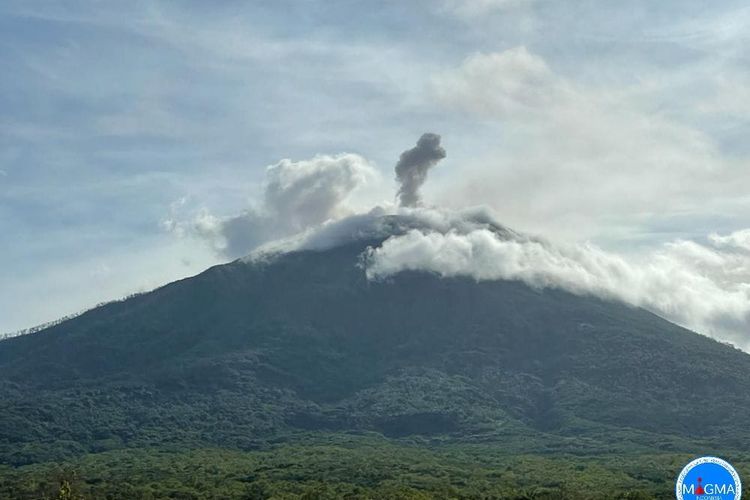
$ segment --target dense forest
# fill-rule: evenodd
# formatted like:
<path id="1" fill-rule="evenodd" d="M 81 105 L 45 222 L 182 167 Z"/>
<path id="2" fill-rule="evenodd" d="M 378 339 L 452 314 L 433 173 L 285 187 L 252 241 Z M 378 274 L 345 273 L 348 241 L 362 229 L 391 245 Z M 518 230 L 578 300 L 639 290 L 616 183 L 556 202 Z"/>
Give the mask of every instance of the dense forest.
<path id="1" fill-rule="evenodd" d="M 691 456 L 686 454 L 655 454 L 629 453 L 582 455 L 554 454 L 511 454 L 494 445 L 456 445 L 410 441 L 394 442 L 375 435 L 330 434 L 306 437 L 293 444 L 282 444 L 263 450 L 245 452 L 213 448 L 186 450 L 158 448 L 129 449 L 90 454 L 68 462 L 1 469 L 0 498 L 17 499 L 83 499 L 138 500 L 170 498 L 187 500 L 230 499 L 432 499 L 585 499 L 618 498 L 626 499 L 673 498 L 675 476 Z M 742 476 L 750 472 L 750 455 L 739 453 L 728 456 Z"/>

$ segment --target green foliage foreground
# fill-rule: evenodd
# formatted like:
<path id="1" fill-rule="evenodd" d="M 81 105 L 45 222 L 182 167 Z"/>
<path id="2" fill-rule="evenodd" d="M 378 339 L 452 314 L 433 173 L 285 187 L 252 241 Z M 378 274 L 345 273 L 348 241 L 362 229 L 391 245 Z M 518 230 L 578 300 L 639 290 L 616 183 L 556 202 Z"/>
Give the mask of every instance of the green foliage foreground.
<path id="1" fill-rule="evenodd" d="M 421 446 L 369 436 L 333 435 L 295 444 L 285 444 L 266 450 L 245 452 L 220 449 L 169 450 L 163 449 L 126 449 L 86 455 L 64 463 L 44 463 L 15 468 L 0 468 L 0 497 L 4 499 L 107 500 L 186 499 L 425 499 L 432 498 L 459 499 L 490 498 L 529 499 L 672 498 L 674 477 L 691 456 L 682 454 L 630 454 L 583 456 L 508 455 L 495 445 Z M 729 458 L 745 478 L 750 470 L 750 456 L 735 454 Z"/>

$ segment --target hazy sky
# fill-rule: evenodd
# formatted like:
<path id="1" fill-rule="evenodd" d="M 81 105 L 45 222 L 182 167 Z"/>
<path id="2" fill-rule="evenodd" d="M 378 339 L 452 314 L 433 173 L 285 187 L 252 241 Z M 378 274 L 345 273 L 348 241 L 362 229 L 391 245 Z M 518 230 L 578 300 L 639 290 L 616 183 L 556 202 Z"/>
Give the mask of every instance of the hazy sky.
<path id="1" fill-rule="evenodd" d="M 448 156 L 434 170 L 423 190 L 424 202 L 453 208 L 482 204 L 491 206 L 506 225 L 560 241 L 589 242 L 620 254 L 639 254 L 679 242 L 732 246 L 731 279 L 750 274 L 746 251 L 750 252 L 750 213 L 750 8 L 742 1 L 642 0 L 611 2 L 543 0 L 454 0 L 361 2 L 332 0 L 179 2 L 5 1 L 0 4 L 0 249 L 0 333 L 23 328 L 198 272 L 229 257 L 205 238 L 184 230 L 188 221 L 200 220 L 210 230 L 212 220 L 276 206 L 267 188 L 297 165 L 328 174 L 347 171 L 332 181 L 352 211 L 395 200 L 394 164 L 425 131 L 440 133 Z M 336 216 L 336 206 L 325 206 L 320 217 Z"/>

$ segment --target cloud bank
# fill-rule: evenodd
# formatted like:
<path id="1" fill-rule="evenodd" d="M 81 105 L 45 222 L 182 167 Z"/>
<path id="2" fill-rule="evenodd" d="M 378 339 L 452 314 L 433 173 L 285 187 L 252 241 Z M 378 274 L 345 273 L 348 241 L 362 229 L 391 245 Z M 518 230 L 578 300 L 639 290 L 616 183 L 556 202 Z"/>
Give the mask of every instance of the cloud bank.
<path id="1" fill-rule="evenodd" d="M 446 210 L 429 207 L 402 207 L 389 204 L 375 206 L 368 212 L 351 215 L 340 219 L 330 220 L 289 237 L 269 242 L 260 246 L 247 257 L 248 261 L 271 258 L 280 254 L 302 250 L 323 250 L 356 242 L 382 241 L 394 236 L 407 234 L 411 230 L 445 233 L 452 231 L 458 231 L 464 233 L 475 230 L 484 229 L 509 237 L 520 237 L 517 233 L 501 225 L 490 210 L 485 207 L 474 207 L 461 210 Z"/>
<path id="2" fill-rule="evenodd" d="M 619 300 L 648 309 L 679 324 L 722 340 L 729 341 L 746 350 L 750 349 L 747 333 L 750 328 L 750 252 L 716 245 L 703 245 L 690 241 L 674 241 L 645 255 L 628 258 L 607 252 L 591 244 L 560 245 L 525 237 L 512 237 L 484 228 L 465 231 L 453 229 L 446 232 L 417 230 L 389 238 L 380 246 L 368 249 L 366 272 L 371 279 L 381 279 L 405 270 L 417 270 L 433 272 L 443 277 L 466 276 L 479 280 L 520 280 L 533 287 L 554 287 L 572 292 Z M 743 232 L 724 237 L 729 241 L 742 238 Z"/>

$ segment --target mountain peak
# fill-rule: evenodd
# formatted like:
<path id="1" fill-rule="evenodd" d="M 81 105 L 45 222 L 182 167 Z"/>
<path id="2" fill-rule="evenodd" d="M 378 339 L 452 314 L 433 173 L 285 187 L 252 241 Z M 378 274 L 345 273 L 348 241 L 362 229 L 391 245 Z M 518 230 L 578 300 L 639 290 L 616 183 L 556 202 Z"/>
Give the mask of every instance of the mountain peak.
<path id="1" fill-rule="evenodd" d="M 464 234 L 473 230 L 484 229 L 490 231 L 501 239 L 522 238 L 521 235 L 499 223 L 492 212 L 484 206 L 458 211 L 452 211 L 428 207 L 382 207 L 378 206 L 366 213 L 358 214 L 330 221 L 290 237 L 268 243 L 260 247 L 243 259 L 247 261 L 265 258 L 295 250 L 323 250 L 355 243 L 378 244 L 391 237 L 402 236 L 411 231 L 446 234 L 452 232 Z"/>

